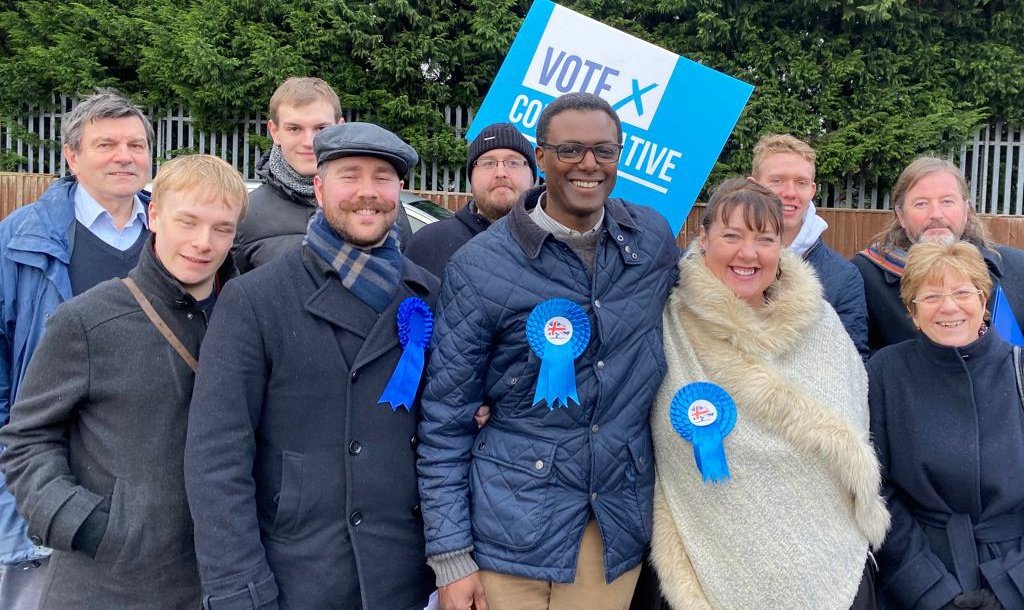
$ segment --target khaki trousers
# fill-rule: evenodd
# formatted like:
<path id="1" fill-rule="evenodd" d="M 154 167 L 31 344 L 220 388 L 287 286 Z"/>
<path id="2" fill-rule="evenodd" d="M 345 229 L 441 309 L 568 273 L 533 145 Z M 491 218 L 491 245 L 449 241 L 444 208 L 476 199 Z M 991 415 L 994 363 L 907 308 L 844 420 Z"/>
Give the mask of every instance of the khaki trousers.
<path id="1" fill-rule="evenodd" d="M 482 580 L 489 609 L 494 610 L 628 610 L 640 570 L 640 565 L 626 572 L 610 583 L 605 582 L 602 541 L 596 521 L 591 520 L 586 526 L 579 553 L 575 582 L 566 584 L 542 581 L 483 570 L 479 572 Z"/>

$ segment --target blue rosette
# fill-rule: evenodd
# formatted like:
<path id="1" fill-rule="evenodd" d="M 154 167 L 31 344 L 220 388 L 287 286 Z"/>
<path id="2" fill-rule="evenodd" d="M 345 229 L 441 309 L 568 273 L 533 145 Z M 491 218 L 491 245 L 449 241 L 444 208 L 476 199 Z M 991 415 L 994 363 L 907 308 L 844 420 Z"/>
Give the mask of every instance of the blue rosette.
<path id="1" fill-rule="evenodd" d="M 396 316 L 397 332 L 400 344 L 404 349 L 395 370 L 377 402 L 390 404 L 393 411 L 397 411 L 399 407 L 404 407 L 410 412 L 422 377 L 426 350 L 429 345 L 433 329 L 433 318 L 431 310 L 425 301 L 416 297 L 408 297 L 400 303 Z"/>
<path id="2" fill-rule="evenodd" d="M 588 345 L 591 334 L 590 323 L 585 311 L 578 305 L 566 299 L 558 298 L 540 302 L 528 316 L 526 327 L 527 338 L 532 349 L 541 361 L 533 402 L 533 406 L 544 400 L 549 408 L 553 410 L 555 406 L 568 407 L 570 400 L 579 405 L 575 374 L 574 360 L 581 355 Z"/>
<path id="3" fill-rule="evenodd" d="M 692 443 L 696 465 L 703 478 L 704 482 L 721 483 L 731 479 L 724 447 L 724 439 L 734 428 L 737 416 L 735 403 L 729 394 L 718 385 L 707 382 L 695 382 L 683 386 L 675 395 L 670 406 L 669 417 L 674 430 L 683 438 Z"/>

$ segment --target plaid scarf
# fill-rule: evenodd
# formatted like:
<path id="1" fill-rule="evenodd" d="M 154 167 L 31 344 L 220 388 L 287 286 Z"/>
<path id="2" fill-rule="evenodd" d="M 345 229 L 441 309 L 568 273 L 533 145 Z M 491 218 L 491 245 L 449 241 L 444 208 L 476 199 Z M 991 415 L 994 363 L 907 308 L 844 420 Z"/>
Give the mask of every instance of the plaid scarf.
<path id="1" fill-rule="evenodd" d="M 306 236 L 303 243 L 337 271 L 343 285 L 358 298 L 379 313 L 383 312 L 391 301 L 400 281 L 402 266 L 402 255 L 399 249 L 399 235 L 396 227 L 392 227 L 383 244 L 371 249 L 361 249 L 344 242 L 329 224 L 319 208 L 309 222 Z"/>
<path id="2" fill-rule="evenodd" d="M 902 277 L 908 254 L 904 249 L 893 247 L 885 248 L 884 250 L 879 248 L 877 243 L 859 253 L 879 267 L 899 277 Z"/>

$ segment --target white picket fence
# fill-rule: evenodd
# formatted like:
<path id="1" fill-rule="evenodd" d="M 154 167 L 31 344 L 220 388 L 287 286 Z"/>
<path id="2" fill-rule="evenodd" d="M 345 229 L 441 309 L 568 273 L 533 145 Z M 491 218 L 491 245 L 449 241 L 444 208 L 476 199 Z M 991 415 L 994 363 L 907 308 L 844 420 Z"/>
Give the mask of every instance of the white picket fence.
<path id="1" fill-rule="evenodd" d="M 147 112 L 155 130 L 154 171 L 164 161 L 184 152 L 203 153 L 219 156 L 235 166 L 247 180 L 257 180 L 256 164 L 265 151 L 257 140 L 261 137 L 269 141 L 265 115 L 261 112 L 232 121 L 230 129 L 214 132 L 197 130 L 185 108 L 179 107 L 159 109 L 149 108 Z M 43 109 L 30 105 L 23 115 L 4 117 L 0 125 L 0 154 L 11 152 L 25 159 L 17 169 L 26 172 L 65 175 L 68 171 L 59 146 L 60 127 L 63 111 L 69 111 L 75 102 L 71 97 L 59 96 L 53 109 Z M 464 192 L 469 190 L 464 164 L 449 166 L 439 164 L 430 159 L 422 159 L 411 175 L 410 189 L 436 191 Z M 444 119 L 458 137 L 463 137 L 473 117 L 474 110 L 460 107 L 444 107 Z M 360 120 L 360 112 L 344 111 L 346 121 Z"/>
<path id="2" fill-rule="evenodd" d="M 979 212 L 1009 215 L 1024 215 L 1024 128 L 997 123 L 979 129 L 971 140 L 946 156 L 964 170 Z M 253 135 L 269 139 L 265 117 L 260 113 L 232 121 L 232 127 L 226 131 L 210 132 L 195 129 L 186 109 L 179 107 L 147 110 L 155 129 L 154 168 L 158 169 L 161 162 L 184 151 L 217 155 L 234 165 L 248 181 L 258 179 L 254 166 L 264 152 Z M 67 170 L 58 145 L 62 110 L 70 110 L 74 102 L 71 98 L 58 95 L 54 109 L 42 109 L 30 106 L 23 115 L 4 118 L 0 124 L 0 154 L 13 153 L 25 159 L 19 166 L 20 171 L 64 175 Z M 890 209 L 889 193 L 875 181 L 860 175 L 852 175 L 837 184 L 822 184 L 819 191 L 820 205 L 827 208 Z M 466 192 L 469 188 L 464 164 L 442 165 L 430 159 L 423 159 L 413 171 L 408 188 L 433 191 Z M 474 109 L 447 106 L 443 109 L 445 121 L 458 138 L 464 135 L 473 118 Z M 346 111 L 346 120 L 360 120 L 359 112 Z"/>
<path id="3" fill-rule="evenodd" d="M 971 189 L 971 197 L 980 213 L 1008 215 L 1024 215 L 1024 128 L 1011 126 L 1001 122 L 978 128 L 971 140 L 961 145 L 958 150 L 949 151 L 945 157 L 962 169 Z M 861 175 L 851 175 L 839 184 L 822 185 L 818 194 L 824 207 L 864 209 L 891 209 L 889 192 L 880 189 L 877 181 L 868 179 Z"/>

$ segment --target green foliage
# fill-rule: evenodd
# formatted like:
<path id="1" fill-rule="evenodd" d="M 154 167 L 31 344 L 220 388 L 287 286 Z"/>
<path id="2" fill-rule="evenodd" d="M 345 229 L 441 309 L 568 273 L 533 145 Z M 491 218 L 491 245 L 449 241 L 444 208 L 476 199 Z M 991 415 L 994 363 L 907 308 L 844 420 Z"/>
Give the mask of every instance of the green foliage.
<path id="1" fill-rule="evenodd" d="M 620 0 L 574 0 L 568 6 L 690 58 L 754 84 L 756 89 L 717 166 L 716 175 L 749 173 L 753 145 L 762 134 L 787 131 L 811 141 L 819 154 L 818 173 L 820 180 L 833 183 L 848 173 L 863 172 L 890 184 L 909 160 L 925 152 L 945 151 L 967 138 L 980 123 L 998 120 L 1024 124 L 1024 4 L 1016 0 L 795 0 L 787 2 L 728 0 L 661 0 L 625 4 Z"/>
<path id="2" fill-rule="evenodd" d="M 401 133 L 426 157 L 457 165 L 463 162 L 467 145 L 444 121 L 445 106 L 476 107 L 481 102 L 529 7 L 530 0 L 87 0 L 64 2 L 15 0 L 0 6 L 0 112 L 17 112 L 25 103 L 50 104 L 52 92 L 83 94 L 98 86 L 116 86 L 146 105 L 184 104 L 202 127 L 216 127 L 235 116 L 263 109 L 276 85 L 290 75 L 321 75 L 338 90 L 344 106 Z M 716 174 L 748 173 L 753 144 L 763 133 L 785 131 L 810 139 L 819 151 L 819 177 L 826 182 L 860 170 L 889 182 L 912 156 L 953 146 L 986 120 L 1024 124 L 1024 3 L 1012 0 L 652 0 L 564 0 L 566 6 L 755 85 L 756 90 L 720 160 Z"/>

